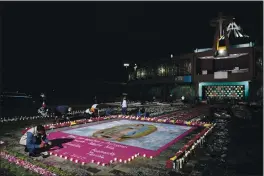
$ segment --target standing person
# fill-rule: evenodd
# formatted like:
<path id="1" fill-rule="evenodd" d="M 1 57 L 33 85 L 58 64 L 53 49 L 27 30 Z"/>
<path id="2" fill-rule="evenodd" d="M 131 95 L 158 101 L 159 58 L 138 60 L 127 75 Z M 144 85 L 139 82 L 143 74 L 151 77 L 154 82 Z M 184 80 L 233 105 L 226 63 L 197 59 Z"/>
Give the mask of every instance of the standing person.
<path id="1" fill-rule="evenodd" d="M 124 97 L 122 103 L 121 102 L 122 111 L 122 115 L 126 115 L 127 111 L 127 104 L 126 97 Z"/>
<path id="2" fill-rule="evenodd" d="M 51 145 L 51 142 L 48 140 L 44 126 L 40 125 L 37 126 L 32 128 L 27 131 L 21 138 L 19 143 L 25 146 L 25 152 L 29 152 L 29 156 L 35 157 L 36 156 L 46 149 L 48 145 Z"/>

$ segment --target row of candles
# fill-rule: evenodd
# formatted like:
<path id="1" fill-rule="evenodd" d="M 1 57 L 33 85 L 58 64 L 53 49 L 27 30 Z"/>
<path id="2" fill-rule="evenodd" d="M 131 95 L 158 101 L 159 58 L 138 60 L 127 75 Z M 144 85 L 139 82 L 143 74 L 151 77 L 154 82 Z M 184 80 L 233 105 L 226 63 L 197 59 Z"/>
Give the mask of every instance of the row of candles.
<path id="1" fill-rule="evenodd" d="M 99 161 L 93 160 L 90 161 L 90 163 L 93 163 L 98 165 L 99 166 L 105 166 L 115 163 L 123 163 L 125 164 L 130 162 L 140 156 L 140 154 L 138 153 L 136 154 L 135 154 L 126 159 L 127 160 L 115 158 L 114 159 L 104 163 Z M 66 160 L 68 160 L 77 164 L 79 164 L 84 165 L 88 163 L 89 162 L 84 162 L 72 157 L 60 155 L 56 153 L 50 152 L 49 153 L 49 154 L 54 156 L 62 158 Z M 148 156 L 148 158 L 152 159 L 154 157 L 152 156 Z M 147 157 L 147 155 L 145 154 L 143 154 L 142 157 Z"/>
<path id="2" fill-rule="evenodd" d="M 186 163 L 188 158 L 189 158 L 190 154 L 192 154 L 194 151 L 198 146 L 202 146 L 205 141 L 205 137 L 212 131 L 216 124 L 213 124 L 211 127 L 203 129 L 204 130 L 199 133 L 179 150 L 175 155 L 174 157 L 170 158 L 171 159 L 167 161 L 167 168 L 171 168 L 172 167 L 177 170 L 182 169 L 184 163 Z"/>
<path id="3" fill-rule="evenodd" d="M 54 118 L 55 117 L 54 113 L 49 114 L 51 115 L 45 116 L 45 117 L 40 115 L 34 116 L 22 116 L 16 117 L 18 116 L 12 117 L 6 117 L 0 118 L 0 123 L 12 122 L 17 121 L 31 120 L 42 119 Z M 74 115 L 84 113 L 84 111 L 72 111 L 74 112 L 70 112 L 69 115 Z"/>
<path id="4" fill-rule="evenodd" d="M 174 120 L 166 119 L 159 119 L 159 117 L 153 117 L 149 118 L 132 116 L 115 115 L 113 116 L 107 116 L 89 119 L 78 120 L 69 122 L 64 122 L 53 124 L 48 124 L 43 126 L 47 129 L 45 130 L 47 130 L 65 127 L 67 127 L 80 124 L 89 123 L 99 121 L 112 119 L 119 118 L 134 120 L 146 121 L 153 122 L 165 123 L 172 124 L 176 124 L 192 126 L 199 126 L 208 127 L 212 125 L 210 123 L 195 121 Z M 31 128 L 29 127 L 22 131 L 23 134 L 28 130 Z"/>
<path id="5" fill-rule="evenodd" d="M 178 124 L 182 125 L 195 126 L 199 126 L 206 127 L 203 131 L 196 136 L 195 139 L 189 141 L 180 151 L 176 153 L 176 158 L 184 152 L 185 152 L 185 154 L 183 158 L 175 160 L 176 165 L 180 167 L 181 168 L 182 167 L 182 163 L 184 163 L 185 159 L 198 144 L 203 143 L 204 137 L 211 131 L 215 124 L 211 124 L 203 122 L 195 121 L 173 120 L 166 119 L 152 118 L 148 118 L 131 116 L 115 115 L 117 116 L 112 116 L 102 117 L 86 120 L 78 120 L 70 122 L 66 122 L 53 124 L 44 125 L 47 130 L 65 127 L 69 127 L 69 126 L 81 124 L 88 123 L 105 120 L 120 118 L 125 119 L 137 120 L 142 121 L 146 121 L 162 123 Z M 135 158 L 139 156 L 139 154 L 134 154 L 136 155 L 132 156 L 126 160 L 118 159 L 116 158 L 108 163 L 101 163 L 98 161 L 92 160 L 89 162 L 104 166 L 110 163 L 117 162 L 127 163 Z M 71 158 L 67 156 L 65 156 L 59 155 L 59 157 L 66 159 L 68 159 L 73 162 L 82 164 L 83 166 L 86 162 L 81 162 L 77 159 Z M 22 133 L 24 134 L 30 128 L 26 128 Z M 50 152 L 52 153 L 49 154 L 53 155 L 58 156 L 58 154 Z M 146 154 L 142 154 L 143 157 L 147 157 Z M 187 151 L 187 148 L 190 148 L 190 151 Z M 148 156 L 149 158 L 153 158 L 153 156 Z M 193 143 L 193 147 L 190 147 L 192 144 Z"/>

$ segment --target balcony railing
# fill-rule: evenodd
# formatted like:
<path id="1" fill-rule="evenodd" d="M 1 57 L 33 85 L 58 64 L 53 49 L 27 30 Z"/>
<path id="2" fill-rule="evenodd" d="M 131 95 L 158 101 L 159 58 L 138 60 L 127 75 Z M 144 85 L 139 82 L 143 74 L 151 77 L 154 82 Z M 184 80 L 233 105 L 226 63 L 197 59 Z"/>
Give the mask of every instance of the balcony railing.
<path id="1" fill-rule="evenodd" d="M 252 80 L 253 78 L 253 73 L 251 72 L 241 72 L 243 73 L 239 72 L 237 73 L 227 72 L 227 78 L 217 79 L 216 79 L 214 74 L 199 74 L 194 76 L 194 80 L 198 82 L 209 82 L 222 80 L 235 81 L 233 82 L 241 81 Z"/>

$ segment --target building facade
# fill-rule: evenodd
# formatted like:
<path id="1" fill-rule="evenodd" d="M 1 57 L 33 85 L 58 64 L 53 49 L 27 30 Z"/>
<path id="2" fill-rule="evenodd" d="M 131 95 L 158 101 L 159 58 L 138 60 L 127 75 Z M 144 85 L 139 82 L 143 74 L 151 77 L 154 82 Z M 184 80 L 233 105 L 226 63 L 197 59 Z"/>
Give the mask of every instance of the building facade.
<path id="1" fill-rule="evenodd" d="M 140 64 L 135 66 L 129 73 L 128 90 L 130 86 L 129 94 L 135 94 L 140 94 L 141 100 L 143 95 L 148 99 L 152 97 L 156 97 L 163 100 L 167 100 L 170 98 L 178 98 L 182 96 L 189 97 L 199 97 L 199 99 L 215 98 L 216 97 L 221 98 L 248 99 L 248 97 L 255 97 L 256 92 L 262 87 L 263 73 L 262 65 L 263 61 L 263 51 L 262 47 L 257 47 L 250 37 L 242 32 L 241 27 L 236 24 L 233 18 L 224 17 L 220 14 L 218 18 L 213 22 L 216 29 L 213 46 L 209 48 L 197 49 L 190 53 L 179 56 L 167 58 Z M 136 95 L 132 97 L 137 97 Z"/>
<path id="2" fill-rule="evenodd" d="M 135 66 L 129 73 L 128 89 L 127 91 L 131 97 L 137 99 L 152 100 L 153 98 L 161 100 L 166 101 L 173 98 L 178 98 L 184 95 L 187 96 L 194 96 L 194 88 L 192 79 L 193 71 L 192 65 L 194 55 L 195 54 L 191 53 L 180 56 L 175 57 L 171 56 L 172 57 L 165 58 L 150 62 L 141 63 Z"/>
<path id="3" fill-rule="evenodd" d="M 196 49 L 193 63 L 195 65 L 193 75 L 196 90 L 200 99 L 215 98 L 213 97 L 241 99 L 244 100 L 250 97 L 254 99 L 256 98 L 254 94 L 262 85 L 262 70 L 257 68 L 262 67 L 263 56 L 263 51 L 260 47 L 256 47 L 252 39 L 247 35 L 243 33 L 241 27 L 237 25 L 233 19 L 227 18 L 220 16 L 217 21 L 219 22 L 216 26 L 217 28 L 214 41 L 214 45 L 212 48 L 200 49 Z"/>

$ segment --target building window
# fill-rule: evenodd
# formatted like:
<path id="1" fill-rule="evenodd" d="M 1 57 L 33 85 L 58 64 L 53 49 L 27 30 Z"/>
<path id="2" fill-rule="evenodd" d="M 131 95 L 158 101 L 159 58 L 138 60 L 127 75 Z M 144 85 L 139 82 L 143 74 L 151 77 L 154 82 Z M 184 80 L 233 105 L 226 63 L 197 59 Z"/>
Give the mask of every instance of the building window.
<path id="1" fill-rule="evenodd" d="M 185 60 L 184 65 L 185 74 L 191 74 L 191 72 L 192 66 L 190 61 L 186 61 Z"/>
<path id="2" fill-rule="evenodd" d="M 146 71 L 143 69 L 142 68 L 140 75 L 141 73 L 140 77 L 142 78 L 146 78 L 147 74 L 146 76 Z"/>
<path id="3" fill-rule="evenodd" d="M 164 66 L 160 66 L 158 69 L 158 76 L 166 76 L 166 67 Z"/>
<path id="4" fill-rule="evenodd" d="M 138 69 L 136 74 L 136 78 L 139 79 L 141 78 L 141 71 L 142 70 Z"/>

